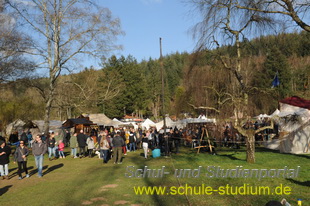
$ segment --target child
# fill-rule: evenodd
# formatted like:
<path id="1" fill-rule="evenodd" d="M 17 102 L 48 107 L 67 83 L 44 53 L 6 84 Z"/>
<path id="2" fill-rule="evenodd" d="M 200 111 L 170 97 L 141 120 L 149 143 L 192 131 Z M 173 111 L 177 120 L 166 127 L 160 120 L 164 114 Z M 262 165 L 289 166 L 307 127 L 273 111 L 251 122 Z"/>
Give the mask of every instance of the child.
<path id="1" fill-rule="evenodd" d="M 64 151 L 65 143 L 64 145 L 63 140 L 59 140 L 58 150 L 59 152 L 59 158 L 65 158 Z"/>
<path id="2" fill-rule="evenodd" d="M 1 178 L 9 180 L 8 174 L 9 172 L 8 168 L 9 160 L 9 156 L 11 153 L 11 148 L 9 146 L 8 147 L 4 141 L 0 141 L 0 170 Z"/>
<path id="3" fill-rule="evenodd" d="M 29 176 L 27 168 L 27 157 L 29 153 L 29 152 L 28 148 L 24 145 L 24 141 L 20 141 L 20 144 L 18 148 L 17 146 L 14 156 L 15 161 L 14 163 L 18 162 L 18 172 L 19 178 L 17 179 L 21 180 L 22 178 L 22 167 L 25 172 L 26 176 L 27 179 Z"/>

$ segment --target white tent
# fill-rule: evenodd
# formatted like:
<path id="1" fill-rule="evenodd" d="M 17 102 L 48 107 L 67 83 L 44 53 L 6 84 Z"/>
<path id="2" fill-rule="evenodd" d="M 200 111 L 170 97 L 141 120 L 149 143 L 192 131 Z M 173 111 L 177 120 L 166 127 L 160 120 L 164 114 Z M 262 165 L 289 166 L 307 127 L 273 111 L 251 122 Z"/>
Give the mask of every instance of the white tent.
<path id="1" fill-rule="evenodd" d="M 272 117 L 279 116 L 280 112 L 280 111 L 281 110 L 277 109 L 269 116 Z"/>
<path id="2" fill-rule="evenodd" d="M 280 131 L 279 146 L 280 152 L 287 153 L 301 154 L 302 153 L 310 153 L 310 101 L 297 97 L 290 97 L 280 101 L 279 105 L 280 105 L 279 121 Z"/>
<path id="3" fill-rule="evenodd" d="M 140 125 L 143 127 L 147 129 L 147 130 L 151 127 L 155 127 L 156 126 L 155 122 L 154 122 L 148 118 Z"/>
<path id="4" fill-rule="evenodd" d="M 179 129 L 182 129 L 186 127 L 187 125 L 186 119 L 182 119 L 184 120 L 179 120 L 175 122 L 175 126 Z"/>
<path id="5" fill-rule="evenodd" d="M 165 117 L 166 125 L 166 127 L 170 127 L 168 128 L 172 127 L 172 128 L 176 126 L 175 122 L 169 117 Z M 164 124 L 164 121 L 163 120 L 155 124 L 155 126 L 158 131 L 162 128 L 163 128 Z"/>

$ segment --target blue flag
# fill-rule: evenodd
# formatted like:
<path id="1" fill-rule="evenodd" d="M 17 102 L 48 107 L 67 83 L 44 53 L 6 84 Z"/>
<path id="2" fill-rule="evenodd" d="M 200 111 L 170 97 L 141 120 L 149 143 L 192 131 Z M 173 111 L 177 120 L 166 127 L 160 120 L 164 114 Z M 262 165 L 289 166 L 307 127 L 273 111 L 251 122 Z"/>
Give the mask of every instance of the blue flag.
<path id="1" fill-rule="evenodd" d="M 272 82 L 272 88 L 276 87 L 280 85 L 279 77 L 278 76 L 278 72 L 277 72 Z"/>

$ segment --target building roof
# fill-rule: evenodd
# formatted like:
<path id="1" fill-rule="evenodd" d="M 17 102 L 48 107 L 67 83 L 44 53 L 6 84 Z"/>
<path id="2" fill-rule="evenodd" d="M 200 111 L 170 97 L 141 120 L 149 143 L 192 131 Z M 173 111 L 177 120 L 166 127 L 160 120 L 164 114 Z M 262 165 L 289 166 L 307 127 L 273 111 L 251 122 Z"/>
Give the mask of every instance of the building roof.
<path id="1" fill-rule="evenodd" d="M 303 108 L 308 109 L 310 110 L 310 100 L 308 100 L 295 96 L 291 96 L 293 97 L 289 97 L 279 101 L 281 103 L 288 104 L 294 106 Z"/>
<path id="2" fill-rule="evenodd" d="M 84 118 L 78 118 L 74 119 L 70 119 L 66 120 L 63 124 L 63 126 L 68 127 L 74 127 L 72 126 L 80 124 L 87 125 L 93 125 L 95 124 L 91 121 Z"/>

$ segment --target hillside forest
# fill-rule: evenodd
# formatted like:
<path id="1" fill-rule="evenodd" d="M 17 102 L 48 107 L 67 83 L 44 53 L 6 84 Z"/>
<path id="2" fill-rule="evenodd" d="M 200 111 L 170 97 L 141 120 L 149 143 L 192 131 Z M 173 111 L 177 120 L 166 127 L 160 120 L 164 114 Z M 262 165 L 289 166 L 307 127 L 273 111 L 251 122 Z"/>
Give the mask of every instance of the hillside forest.
<path id="1" fill-rule="evenodd" d="M 81 68 L 79 73 L 70 73 L 60 76 L 56 83 L 55 98 L 52 104 L 51 119 L 62 120 L 76 117 L 84 113 L 104 113 L 111 118 L 121 118 L 126 114 L 157 120 L 161 119 L 163 115 L 162 106 L 162 85 L 161 66 L 163 70 L 165 114 L 179 118 L 190 117 L 196 117 L 200 114 L 205 114 L 209 117 L 222 118 L 228 118 L 234 115 L 233 107 L 238 93 L 238 84 L 232 74 L 226 70 L 216 56 L 218 52 L 231 59 L 236 55 L 235 46 L 223 46 L 212 50 L 205 50 L 195 53 L 174 53 L 159 59 L 150 59 L 139 62 L 132 56 L 120 57 L 113 56 L 108 59 L 102 61 L 100 69 L 91 68 Z M 262 36 L 251 41 L 245 40 L 241 41 L 243 77 L 248 89 L 249 97 L 247 115 L 254 116 L 263 113 L 271 114 L 278 106 L 278 101 L 289 96 L 298 96 L 309 100 L 310 94 L 310 32 L 301 32 L 299 33 L 284 33 L 277 35 Z M 19 118 L 24 120 L 43 119 L 45 106 L 44 96 L 48 87 L 48 79 L 31 75 L 28 77 L 9 82 L 2 83 L 0 89 L 0 119 L 4 125 Z M 277 75 L 280 85 L 272 88 L 272 82 Z"/>

